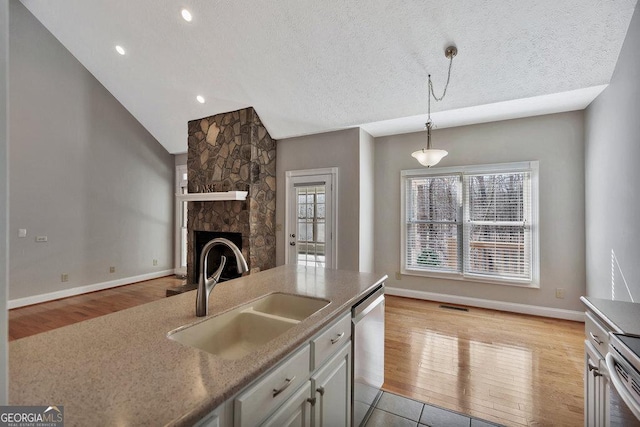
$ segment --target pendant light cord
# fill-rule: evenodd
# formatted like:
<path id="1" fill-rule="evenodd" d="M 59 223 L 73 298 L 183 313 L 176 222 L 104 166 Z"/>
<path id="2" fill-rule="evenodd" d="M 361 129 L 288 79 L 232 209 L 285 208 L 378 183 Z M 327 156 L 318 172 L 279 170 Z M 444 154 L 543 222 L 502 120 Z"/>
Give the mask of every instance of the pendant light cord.
<path id="1" fill-rule="evenodd" d="M 428 87 L 429 91 L 428 102 L 428 114 L 427 127 L 429 127 L 432 123 L 430 115 L 431 103 L 431 96 L 433 96 L 434 100 L 438 102 L 444 99 L 450 80 L 453 59 L 455 56 L 455 54 L 451 54 L 449 58 L 450 60 L 448 70 L 446 83 L 442 94 L 439 98 L 434 91 L 430 73 L 428 76 Z"/>

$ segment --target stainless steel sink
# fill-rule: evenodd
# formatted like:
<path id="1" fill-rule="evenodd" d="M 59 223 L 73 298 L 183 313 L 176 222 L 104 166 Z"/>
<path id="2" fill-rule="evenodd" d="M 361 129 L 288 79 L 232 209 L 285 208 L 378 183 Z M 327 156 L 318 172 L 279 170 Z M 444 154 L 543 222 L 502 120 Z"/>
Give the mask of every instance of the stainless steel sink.
<path id="1" fill-rule="evenodd" d="M 330 303 L 326 300 L 297 295 L 274 293 L 238 307 L 221 315 L 209 318 L 203 321 L 179 328 L 168 333 L 168 338 L 188 346 L 193 347 L 230 360 L 238 359 L 246 355 L 280 335 L 314 313 Z"/>

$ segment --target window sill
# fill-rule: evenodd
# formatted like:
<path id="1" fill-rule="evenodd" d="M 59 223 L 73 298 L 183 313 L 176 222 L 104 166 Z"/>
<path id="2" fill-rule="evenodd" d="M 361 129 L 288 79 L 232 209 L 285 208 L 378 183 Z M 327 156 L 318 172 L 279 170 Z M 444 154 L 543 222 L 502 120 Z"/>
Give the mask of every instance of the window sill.
<path id="1" fill-rule="evenodd" d="M 518 281 L 506 279 L 503 280 L 495 278 L 487 278 L 479 276 L 469 275 L 465 275 L 457 273 L 441 273 L 424 271 L 420 270 L 402 269 L 401 272 L 402 275 L 444 279 L 451 280 L 489 284 L 502 285 L 514 287 L 525 288 L 540 289 L 540 284 L 533 281 Z"/>

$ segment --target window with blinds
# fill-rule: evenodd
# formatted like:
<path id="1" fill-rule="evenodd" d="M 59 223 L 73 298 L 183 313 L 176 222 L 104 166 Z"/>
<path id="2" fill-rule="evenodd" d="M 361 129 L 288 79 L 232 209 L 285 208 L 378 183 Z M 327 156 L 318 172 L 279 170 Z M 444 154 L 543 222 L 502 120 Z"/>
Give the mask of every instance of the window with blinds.
<path id="1" fill-rule="evenodd" d="M 442 275 L 448 277 L 482 281 L 537 285 L 538 270 L 537 255 L 537 162 L 524 163 L 407 171 L 403 171 L 402 183 L 403 187 L 403 274 Z"/>
<path id="2" fill-rule="evenodd" d="M 407 253 L 406 264 L 409 268 L 418 270 L 448 272 L 457 272 L 460 268 L 460 258 L 458 252 L 460 229 L 459 213 L 460 203 L 460 175 L 424 177 L 409 178 L 406 187 L 407 212 L 406 231 L 406 249 Z"/>

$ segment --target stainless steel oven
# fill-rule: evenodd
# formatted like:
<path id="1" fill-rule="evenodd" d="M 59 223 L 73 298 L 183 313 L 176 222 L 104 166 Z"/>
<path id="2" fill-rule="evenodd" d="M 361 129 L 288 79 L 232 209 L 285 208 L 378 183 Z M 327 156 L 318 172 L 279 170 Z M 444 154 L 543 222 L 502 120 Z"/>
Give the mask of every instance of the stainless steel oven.
<path id="1" fill-rule="evenodd" d="M 605 358 L 609 384 L 608 409 L 609 416 L 608 425 L 612 427 L 623 427 L 640 426 L 640 336 L 636 336 L 611 333 L 608 352 Z"/>

